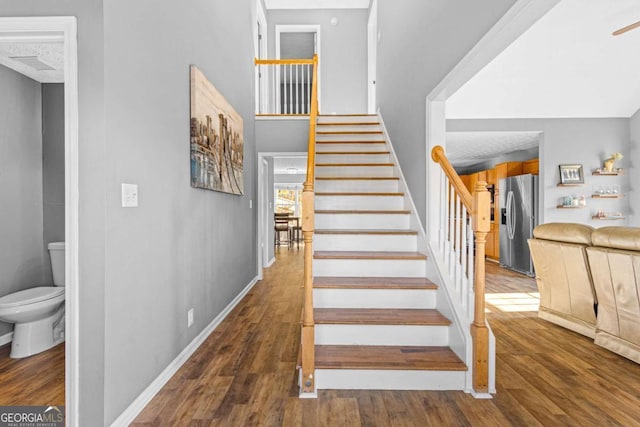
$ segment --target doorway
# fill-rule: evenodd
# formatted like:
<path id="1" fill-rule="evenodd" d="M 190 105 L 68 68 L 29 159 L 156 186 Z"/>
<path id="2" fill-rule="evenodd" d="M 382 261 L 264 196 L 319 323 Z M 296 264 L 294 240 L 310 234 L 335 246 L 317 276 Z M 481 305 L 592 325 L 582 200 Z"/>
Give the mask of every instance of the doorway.
<path id="1" fill-rule="evenodd" d="M 0 40 L 15 43 L 57 42 L 62 44 L 62 81 L 64 85 L 64 181 L 65 196 L 64 200 L 65 250 L 65 311 L 65 405 L 67 425 L 78 425 L 78 413 L 79 339 L 78 315 L 79 311 L 78 286 L 79 267 L 78 262 L 78 194 L 79 190 L 78 169 L 78 77 L 77 54 L 77 25 L 75 17 L 0 17 Z"/>
<path id="2" fill-rule="evenodd" d="M 321 68 L 322 61 L 321 52 L 321 40 L 320 25 L 275 25 L 275 37 L 276 59 L 312 59 L 314 54 L 318 54 L 318 74 L 317 78 L 318 88 L 318 107 L 321 112 Z M 276 91 L 276 104 L 280 106 L 281 111 L 287 111 L 286 107 L 285 96 L 281 91 Z M 291 69 L 287 75 L 286 67 L 281 71 L 277 69 L 276 81 L 283 82 L 291 78 Z M 312 78 L 311 74 L 302 77 L 309 89 Z M 300 80 L 296 74 L 296 81 Z M 305 89 L 300 89 L 303 93 Z"/>

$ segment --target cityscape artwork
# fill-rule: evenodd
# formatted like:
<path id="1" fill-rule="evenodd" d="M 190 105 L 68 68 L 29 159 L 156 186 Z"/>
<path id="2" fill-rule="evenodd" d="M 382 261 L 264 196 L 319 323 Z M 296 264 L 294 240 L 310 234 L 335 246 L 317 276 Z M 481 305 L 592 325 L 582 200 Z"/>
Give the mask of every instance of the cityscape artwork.
<path id="1" fill-rule="evenodd" d="M 190 117 L 191 183 L 192 187 L 224 192 L 240 195 L 244 192 L 243 177 L 243 119 L 227 101 L 224 97 L 195 65 L 190 66 Z"/>

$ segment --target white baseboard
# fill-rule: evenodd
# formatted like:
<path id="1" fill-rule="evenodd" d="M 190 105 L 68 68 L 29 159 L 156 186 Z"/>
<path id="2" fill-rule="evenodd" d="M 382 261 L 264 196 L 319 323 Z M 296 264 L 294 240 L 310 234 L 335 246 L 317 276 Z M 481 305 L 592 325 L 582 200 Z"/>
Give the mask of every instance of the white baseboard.
<path id="1" fill-rule="evenodd" d="M 265 267 L 266 268 L 270 267 L 275 263 L 276 259 L 274 256 L 268 263 Z"/>
<path id="2" fill-rule="evenodd" d="M 113 427 L 128 426 L 139 414 L 179 369 L 222 322 L 227 316 L 253 287 L 258 281 L 257 276 L 236 296 L 214 320 L 166 367 L 160 374 L 131 404 L 111 425 Z"/>
<path id="3" fill-rule="evenodd" d="M 13 332 L 12 332 L 7 333 L 7 334 L 0 336 L 0 346 L 2 346 L 12 342 L 13 334 Z"/>

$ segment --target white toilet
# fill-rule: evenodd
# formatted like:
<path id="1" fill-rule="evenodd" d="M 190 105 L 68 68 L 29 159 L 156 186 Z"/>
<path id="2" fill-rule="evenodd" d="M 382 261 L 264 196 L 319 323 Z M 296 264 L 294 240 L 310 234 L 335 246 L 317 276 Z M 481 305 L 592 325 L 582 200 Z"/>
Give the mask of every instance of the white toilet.
<path id="1" fill-rule="evenodd" d="M 22 358 L 42 352 L 64 341 L 65 264 L 65 242 L 51 242 L 48 246 L 51 262 L 54 286 L 37 287 L 24 290 L 0 297 L 0 321 L 15 323 L 10 358 Z"/>

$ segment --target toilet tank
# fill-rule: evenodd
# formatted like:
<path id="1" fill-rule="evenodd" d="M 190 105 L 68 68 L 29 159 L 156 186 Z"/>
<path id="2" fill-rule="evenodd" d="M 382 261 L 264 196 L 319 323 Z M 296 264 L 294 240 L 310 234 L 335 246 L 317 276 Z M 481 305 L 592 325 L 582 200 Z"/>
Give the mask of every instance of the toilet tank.
<path id="1" fill-rule="evenodd" d="M 52 242 L 48 244 L 48 248 L 50 256 L 52 270 L 53 276 L 53 281 L 55 286 L 65 286 L 65 242 Z"/>

